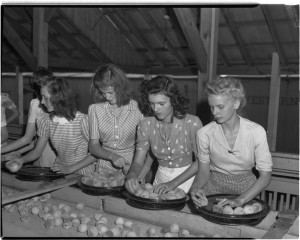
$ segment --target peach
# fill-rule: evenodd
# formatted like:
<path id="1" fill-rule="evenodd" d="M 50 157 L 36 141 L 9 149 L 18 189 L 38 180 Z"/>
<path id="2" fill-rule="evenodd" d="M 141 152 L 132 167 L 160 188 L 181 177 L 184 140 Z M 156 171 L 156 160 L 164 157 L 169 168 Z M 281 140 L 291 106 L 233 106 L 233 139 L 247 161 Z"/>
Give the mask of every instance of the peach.
<path id="1" fill-rule="evenodd" d="M 87 235 L 90 237 L 94 237 L 98 236 L 98 229 L 94 226 L 90 226 L 87 231 Z"/>
<path id="2" fill-rule="evenodd" d="M 82 232 L 82 233 L 86 232 L 88 228 L 87 224 L 80 224 L 77 229 L 77 231 Z"/>
<path id="3" fill-rule="evenodd" d="M 68 221 L 70 222 L 64 222 L 62 226 L 64 227 L 62 228 L 69 229 L 72 227 L 72 222 Z"/>
<path id="4" fill-rule="evenodd" d="M 118 217 L 115 221 L 115 224 L 118 225 L 123 225 L 125 221 L 124 220 L 122 217 Z"/>
<path id="5" fill-rule="evenodd" d="M 54 221 L 54 225 L 57 226 L 61 226 L 63 224 L 63 220 L 60 218 L 55 218 Z"/>
<path id="6" fill-rule="evenodd" d="M 80 220 L 76 218 L 72 219 L 71 223 L 72 221 L 72 226 L 76 228 L 80 225 Z"/>
<path id="7" fill-rule="evenodd" d="M 95 213 L 94 218 L 96 219 L 94 220 L 98 220 L 97 221 L 101 219 L 102 215 L 101 213 Z"/>
<path id="8" fill-rule="evenodd" d="M 39 209 L 38 207 L 33 207 L 31 210 L 32 214 L 34 215 L 38 215 L 40 210 Z"/>
<path id="9" fill-rule="evenodd" d="M 54 226 L 54 220 L 52 219 L 47 219 L 45 222 L 45 227 L 48 229 L 52 229 Z"/>
<path id="10" fill-rule="evenodd" d="M 233 210 L 231 206 L 228 205 L 224 207 L 223 210 L 223 214 L 233 214 Z"/>
<path id="11" fill-rule="evenodd" d="M 84 209 L 85 206 L 84 203 L 77 203 L 75 208 L 78 210 L 80 210 L 80 211 Z"/>
<path id="12" fill-rule="evenodd" d="M 170 228 L 170 232 L 173 233 L 178 233 L 180 229 L 178 224 L 176 223 L 172 223 L 169 228 Z"/>
<path id="13" fill-rule="evenodd" d="M 20 217 L 20 219 L 22 222 L 26 222 L 25 223 L 30 221 L 30 216 L 28 215 L 22 215 L 24 216 Z"/>
<path id="14" fill-rule="evenodd" d="M 137 233 L 134 231 L 129 231 L 126 236 L 127 237 L 137 237 Z"/>

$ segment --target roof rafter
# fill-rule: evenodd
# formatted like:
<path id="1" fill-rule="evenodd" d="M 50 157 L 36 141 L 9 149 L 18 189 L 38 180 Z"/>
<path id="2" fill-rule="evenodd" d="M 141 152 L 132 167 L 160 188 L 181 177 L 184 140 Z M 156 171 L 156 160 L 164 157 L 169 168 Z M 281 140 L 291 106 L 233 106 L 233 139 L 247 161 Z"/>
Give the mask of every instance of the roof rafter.
<path id="1" fill-rule="evenodd" d="M 221 11 L 225 19 L 229 26 L 229 28 L 234 38 L 238 45 L 243 58 L 247 64 L 247 65 L 252 66 L 253 66 L 253 62 L 249 54 L 246 50 L 245 44 L 240 34 L 239 33 L 239 26 L 235 23 L 230 15 L 229 10 L 230 9 L 221 8 Z"/>
<path id="2" fill-rule="evenodd" d="M 187 8 L 174 8 L 174 11 L 187 40 L 190 50 L 193 54 L 198 68 L 199 68 L 201 72 L 205 73 L 207 70 L 207 56 L 202 39 L 201 38 L 195 22 L 193 18 L 192 19 L 192 14 L 191 9 Z"/>
<path id="3" fill-rule="evenodd" d="M 15 49 L 22 58 L 32 70 L 36 69 L 36 64 L 37 66 L 36 59 L 29 48 L 28 47 L 23 41 L 5 18 L 3 18 L 3 31 L 4 35 Z"/>
<path id="4" fill-rule="evenodd" d="M 128 18 L 125 18 L 124 14 L 120 9 L 116 9 L 117 13 L 114 16 L 116 17 L 127 26 L 130 30 L 130 31 L 142 45 L 144 45 L 145 48 L 148 49 L 149 54 L 162 66 L 164 66 L 164 64 L 163 62 L 153 48 L 147 41 L 143 35 L 140 31 L 136 26 L 135 23 Z"/>
<path id="5" fill-rule="evenodd" d="M 165 39 L 164 33 L 162 32 L 160 28 L 154 21 L 152 17 L 149 13 L 149 12 L 142 8 L 138 8 L 138 10 L 151 27 L 156 33 L 157 35 L 160 39 L 162 43 L 162 45 L 166 39 L 167 42 L 168 50 L 170 51 L 176 60 L 178 64 L 182 67 L 183 67 L 188 64 L 187 63 L 177 52 L 174 48 L 170 42 L 167 38 Z"/>
<path id="6" fill-rule="evenodd" d="M 266 5 L 261 5 L 261 8 L 267 23 L 268 28 L 270 32 L 272 38 L 275 44 L 275 46 L 279 56 L 279 58 L 281 62 L 284 66 L 287 64 L 287 61 L 283 50 L 280 44 L 279 38 L 277 33 L 276 28 L 273 22 L 270 10 L 268 6 Z"/>
<path id="7" fill-rule="evenodd" d="M 72 25 L 73 28 L 76 29 L 76 32 L 79 32 L 84 39 L 88 41 L 93 47 L 100 56 L 100 59 L 101 57 L 103 61 L 108 62 L 112 62 L 110 58 L 100 49 L 98 47 L 95 43 L 80 30 L 69 18 L 61 9 L 58 9 L 57 11 L 60 15 L 61 16 L 68 22 L 68 24 Z M 92 54 L 93 58 L 95 58 Z M 79 43 L 78 43 L 78 44 L 82 45 Z M 97 59 L 98 61 L 100 60 L 98 59 Z"/>

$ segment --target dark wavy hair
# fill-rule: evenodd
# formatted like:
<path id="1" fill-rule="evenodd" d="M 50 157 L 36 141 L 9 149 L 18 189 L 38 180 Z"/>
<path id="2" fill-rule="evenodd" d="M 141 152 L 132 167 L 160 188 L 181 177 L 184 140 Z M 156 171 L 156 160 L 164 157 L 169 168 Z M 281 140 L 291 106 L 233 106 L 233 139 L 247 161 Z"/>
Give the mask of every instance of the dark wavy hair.
<path id="1" fill-rule="evenodd" d="M 42 82 L 51 77 L 52 77 L 53 74 L 47 69 L 41 66 L 37 68 L 37 70 L 33 72 L 33 76 L 29 79 L 29 81 L 31 88 L 33 91 L 33 95 L 34 99 L 36 97 L 40 100 L 41 100 L 41 96 L 40 91 Z"/>
<path id="2" fill-rule="evenodd" d="M 50 112 L 50 116 L 52 119 L 55 115 L 57 116 L 64 117 L 68 120 L 70 121 L 74 119 L 78 108 L 75 94 L 73 92 L 67 81 L 61 78 L 52 77 L 42 82 L 42 86 L 40 87 L 47 87 L 48 91 L 51 95 L 50 100 L 52 105 L 53 105 L 54 110 L 51 114 Z"/>
<path id="3" fill-rule="evenodd" d="M 91 94 L 96 94 L 90 97 L 95 101 L 100 102 L 104 102 L 106 101 L 100 92 L 100 89 L 109 87 L 113 87 L 116 94 L 116 102 L 117 106 L 122 106 L 126 105 L 130 102 L 131 96 L 131 88 L 130 83 L 125 74 L 120 68 L 113 64 L 109 63 L 110 64 L 105 64 L 98 67 L 92 80 L 92 85 L 90 90 Z"/>
<path id="4" fill-rule="evenodd" d="M 161 93 L 165 95 L 170 98 L 171 105 L 173 106 L 173 114 L 176 118 L 181 119 L 185 117 L 188 109 L 189 100 L 182 96 L 177 85 L 172 78 L 164 75 L 160 75 L 150 80 L 145 80 L 139 85 L 140 94 L 138 98 L 139 107 L 142 113 L 146 116 L 153 116 L 154 114 L 152 109 L 149 103 L 148 97 L 150 94 L 154 94 Z"/>

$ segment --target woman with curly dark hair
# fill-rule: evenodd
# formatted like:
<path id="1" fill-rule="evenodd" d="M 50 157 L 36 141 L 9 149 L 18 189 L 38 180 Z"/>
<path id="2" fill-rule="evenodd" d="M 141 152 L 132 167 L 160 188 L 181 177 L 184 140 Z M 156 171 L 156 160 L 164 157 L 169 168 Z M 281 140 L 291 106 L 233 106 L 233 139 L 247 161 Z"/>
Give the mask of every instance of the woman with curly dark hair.
<path id="1" fill-rule="evenodd" d="M 30 87 L 33 92 L 33 98 L 30 103 L 28 117 L 25 134 L 20 138 L 15 141 L 11 142 L 7 145 L 2 147 L 1 152 L 3 154 L 8 153 L 4 156 L 6 160 L 10 160 L 14 158 L 19 157 L 23 154 L 33 149 L 35 145 L 37 128 L 36 126 L 37 116 L 42 113 L 47 112 L 47 111 L 41 104 L 42 98 L 40 92 L 42 82 L 48 78 L 52 76 L 52 72 L 47 69 L 43 67 L 39 67 L 36 71 L 33 72 L 33 76 L 29 79 Z M 40 158 L 33 164 L 43 167 L 48 167 L 52 166 L 56 158 L 56 154 L 52 147 L 50 143 L 47 143 Z"/>
<path id="2" fill-rule="evenodd" d="M 138 126 L 137 141 L 137 145 L 134 160 L 127 177 L 125 186 L 129 192 L 134 193 L 139 189 L 139 183 L 137 178 L 145 164 L 149 165 L 149 160 L 145 161 L 146 155 L 150 149 L 155 157 L 158 161 L 158 168 L 153 185 L 156 185 L 153 191 L 160 194 L 165 193 L 178 187 L 188 192 L 198 168 L 198 164 L 195 160 L 196 154 L 196 131 L 202 127 L 202 123 L 198 117 L 187 114 L 188 104 L 188 100 L 182 96 L 174 80 L 166 76 L 158 76 L 151 80 L 145 81 L 141 84 L 140 89 L 141 94 L 139 102 L 141 111 L 147 116 Z"/>
<path id="3" fill-rule="evenodd" d="M 74 172 L 81 174 L 86 174 L 94 171 L 94 164 L 95 158 L 88 153 L 88 144 L 89 136 L 88 119 L 87 115 L 78 111 L 75 95 L 69 85 L 65 80 L 58 78 L 50 78 L 41 83 L 41 92 L 42 100 L 41 102 L 46 108 L 49 113 L 40 114 L 37 118 L 38 134 L 39 137 L 35 148 L 24 156 L 13 160 L 18 162 L 21 167 L 25 163 L 36 160 L 41 154 L 47 142 L 50 139 L 57 153 L 57 157 L 55 163 L 51 168 L 53 170 L 62 173 L 68 174 Z"/>

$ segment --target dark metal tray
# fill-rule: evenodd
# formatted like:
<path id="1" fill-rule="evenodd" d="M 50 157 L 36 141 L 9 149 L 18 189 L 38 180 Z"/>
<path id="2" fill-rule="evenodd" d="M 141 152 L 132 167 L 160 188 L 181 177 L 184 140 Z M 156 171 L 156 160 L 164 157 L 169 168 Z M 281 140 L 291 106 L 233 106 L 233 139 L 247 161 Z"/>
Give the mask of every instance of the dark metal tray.
<path id="1" fill-rule="evenodd" d="M 77 182 L 77 184 L 83 192 L 89 195 L 98 196 L 106 195 L 110 195 L 121 194 L 124 190 L 124 186 L 108 187 L 96 187 L 87 185 L 83 183 L 82 182 L 80 178 Z"/>
<path id="2" fill-rule="evenodd" d="M 30 166 L 25 166 L 23 167 L 17 172 L 15 177 L 19 180 L 26 181 L 49 181 L 54 180 L 65 177 L 66 175 L 67 174 L 57 173 L 51 170 L 51 168 L 47 167 L 31 166 L 33 165 Z"/>
<path id="3" fill-rule="evenodd" d="M 258 199 L 254 199 L 250 201 L 243 205 L 243 207 L 246 205 L 250 204 L 250 205 L 256 202 L 261 204 L 262 206 L 262 210 L 256 213 L 251 214 L 239 215 L 235 215 L 225 214 L 214 212 L 212 210 L 213 205 L 218 203 L 217 198 L 223 198 L 232 199 L 237 197 L 239 195 L 227 194 L 213 194 L 215 195 L 210 195 L 206 196 L 208 200 L 208 205 L 204 207 L 198 207 L 194 205 L 197 213 L 207 220 L 218 224 L 233 225 L 248 225 L 252 226 L 256 225 L 262 221 L 268 214 L 270 212 L 270 208 L 268 204 L 262 200 Z"/>
<path id="4" fill-rule="evenodd" d="M 185 196 L 187 197 L 181 199 L 167 200 L 160 200 L 144 198 L 136 196 L 124 190 L 123 194 L 126 198 L 126 203 L 134 207 L 149 210 L 161 210 L 174 209 L 178 210 L 182 209 L 189 200 L 189 196 Z"/>

